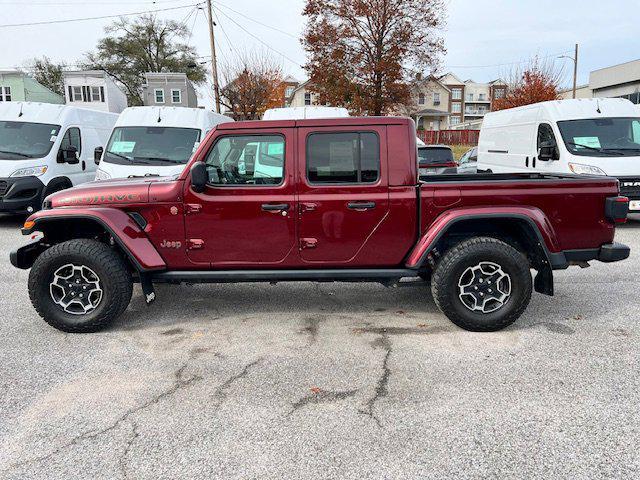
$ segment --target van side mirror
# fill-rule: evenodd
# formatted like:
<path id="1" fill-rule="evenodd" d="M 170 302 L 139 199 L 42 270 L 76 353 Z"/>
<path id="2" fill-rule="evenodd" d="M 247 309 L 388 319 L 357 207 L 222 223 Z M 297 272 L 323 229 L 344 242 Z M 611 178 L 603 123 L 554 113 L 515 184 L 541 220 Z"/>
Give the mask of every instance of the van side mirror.
<path id="1" fill-rule="evenodd" d="M 59 163 L 77 164 L 79 163 L 78 152 L 77 148 L 74 146 L 69 146 L 64 149 L 60 150 L 58 160 Z"/>
<path id="2" fill-rule="evenodd" d="M 190 170 L 191 178 L 191 188 L 197 193 L 201 193 L 205 190 L 208 178 L 206 167 L 206 164 L 203 162 L 197 162 L 193 164 Z"/>
<path id="3" fill-rule="evenodd" d="M 103 155 L 104 149 L 102 146 L 98 146 L 100 147 L 96 147 L 94 151 L 94 161 L 97 166 L 100 163 L 102 155 Z"/>
<path id="4" fill-rule="evenodd" d="M 538 158 L 540 161 L 544 161 L 559 160 L 559 154 L 557 146 L 555 142 L 547 141 L 541 143 L 538 153 Z"/>

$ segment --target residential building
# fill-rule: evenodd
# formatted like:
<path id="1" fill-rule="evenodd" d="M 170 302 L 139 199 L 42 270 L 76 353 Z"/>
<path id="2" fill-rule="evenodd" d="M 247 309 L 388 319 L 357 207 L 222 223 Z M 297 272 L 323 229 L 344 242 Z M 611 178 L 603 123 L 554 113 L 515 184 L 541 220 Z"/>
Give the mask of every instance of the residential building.
<path id="1" fill-rule="evenodd" d="M 320 105 L 317 94 L 312 92 L 309 88 L 309 80 L 299 83 L 299 84 L 292 89 L 289 96 L 286 96 L 287 99 L 286 106 L 291 107 L 313 106 Z"/>
<path id="2" fill-rule="evenodd" d="M 146 72 L 145 74 L 145 82 L 142 87 L 142 97 L 144 106 L 168 106 L 197 108 L 198 104 L 197 93 L 192 83 L 187 77 L 185 73 Z"/>
<path id="3" fill-rule="evenodd" d="M 290 76 L 285 77 L 284 82 L 283 80 L 284 86 L 284 96 L 283 100 L 282 107 L 288 106 L 289 100 L 292 96 L 297 88 L 300 84 L 298 80 L 292 76 L 288 75 Z"/>
<path id="4" fill-rule="evenodd" d="M 65 89 L 66 103 L 70 105 L 102 111 L 117 113 L 121 113 L 127 106 L 127 98 L 125 94 L 105 72 L 100 70 L 94 70 L 92 71 L 73 71 L 63 72 L 64 85 Z"/>
<path id="5" fill-rule="evenodd" d="M 411 117 L 415 120 L 417 128 L 421 130 L 439 130 L 448 129 L 449 125 L 451 98 L 452 91 L 434 76 L 430 76 L 423 81 L 418 78 L 416 90 L 413 93 L 413 97 L 416 104 L 411 113 Z"/>
<path id="6" fill-rule="evenodd" d="M 33 78 L 22 72 L 21 71 L 0 71 L 0 102 L 13 101 L 26 101 L 57 104 L 64 104 L 64 98 L 60 95 L 52 91 L 39 83 Z"/>

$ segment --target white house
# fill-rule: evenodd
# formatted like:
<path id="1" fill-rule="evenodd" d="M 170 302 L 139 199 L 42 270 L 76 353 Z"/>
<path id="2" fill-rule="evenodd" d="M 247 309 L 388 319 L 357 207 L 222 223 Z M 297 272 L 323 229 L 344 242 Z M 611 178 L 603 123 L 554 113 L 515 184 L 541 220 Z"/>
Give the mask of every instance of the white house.
<path id="1" fill-rule="evenodd" d="M 94 70 L 96 71 L 75 71 L 63 72 L 66 103 L 69 105 L 115 113 L 121 113 L 127 106 L 127 98 L 125 94 L 104 71 Z"/>

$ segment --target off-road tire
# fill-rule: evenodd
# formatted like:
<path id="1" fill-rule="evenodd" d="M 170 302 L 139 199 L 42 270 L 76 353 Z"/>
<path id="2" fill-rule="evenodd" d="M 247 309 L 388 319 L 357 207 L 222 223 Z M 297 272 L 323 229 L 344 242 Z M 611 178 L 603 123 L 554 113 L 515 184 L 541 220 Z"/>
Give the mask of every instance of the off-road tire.
<path id="1" fill-rule="evenodd" d="M 503 241 L 489 237 L 477 237 L 462 241 L 448 250 L 437 265 L 432 277 L 432 292 L 436 305 L 453 323 L 466 330 L 481 332 L 498 331 L 514 323 L 528 306 L 532 292 L 532 280 L 529 261 L 523 253 Z M 489 313 L 475 312 L 466 307 L 459 296 L 459 281 L 466 270 L 481 262 L 491 262 L 499 265 L 511 278 L 511 295 L 501 308 Z"/>
<path id="2" fill-rule="evenodd" d="M 132 295 L 132 278 L 125 262 L 119 254 L 107 245 L 99 241 L 87 239 L 75 239 L 55 245 L 45 251 L 36 259 L 29 274 L 28 287 L 31 301 L 38 314 L 50 325 L 62 331 L 72 333 L 86 333 L 98 331 L 106 327 L 116 318 L 126 310 Z M 85 314 L 76 314 L 68 313 L 59 305 L 55 303 L 50 292 L 50 284 L 57 269 L 69 263 L 87 266 L 98 276 L 102 287 L 102 298 L 93 311 Z"/>

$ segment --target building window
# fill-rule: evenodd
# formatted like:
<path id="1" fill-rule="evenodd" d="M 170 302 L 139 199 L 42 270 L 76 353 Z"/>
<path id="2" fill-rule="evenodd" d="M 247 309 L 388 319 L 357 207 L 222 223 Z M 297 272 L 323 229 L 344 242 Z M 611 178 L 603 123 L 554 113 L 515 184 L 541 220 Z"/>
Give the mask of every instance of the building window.
<path id="1" fill-rule="evenodd" d="M 472 93 L 468 93 L 466 96 L 466 101 L 471 102 L 473 102 L 474 98 L 474 94 Z"/>
<path id="2" fill-rule="evenodd" d="M 71 89 L 72 96 L 71 97 L 71 101 L 77 101 L 79 102 L 83 101 L 83 90 L 81 86 L 72 86 Z"/>
<path id="3" fill-rule="evenodd" d="M 164 90 L 162 89 L 155 89 L 154 91 L 155 99 L 155 103 L 165 103 L 164 94 Z"/>
<path id="4" fill-rule="evenodd" d="M 441 104 L 441 100 L 440 93 L 438 92 L 433 94 L 433 102 L 434 106 L 437 106 Z"/>
<path id="5" fill-rule="evenodd" d="M 307 177 L 310 182 L 315 184 L 334 183 L 374 183 L 379 179 L 380 165 L 380 146 L 377 134 L 369 132 L 355 133 L 315 133 L 308 136 L 306 149 L 307 165 Z"/>
<path id="6" fill-rule="evenodd" d="M 460 88 L 453 88 L 452 91 L 452 99 L 455 100 L 461 100 L 462 98 L 462 89 Z"/>
<path id="7" fill-rule="evenodd" d="M 481 101 L 486 101 L 486 94 L 482 93 L 478 95 L 478 100 Z"/>
<path id="8" fill-rule="evenodd" d="M 420 105 L 424 105 L 425 103 L 425 94 L 423 93 L 419 93 L 418 104 Z"/>
<path id="9" fill-rule="evenodd" d="M 457 125 L 459 125 L 461 122 L 461 118 L 458 116 L 452 116 L 451 118 L 451 122 L 450 122 L 452 126 Z"/>
<path id="10" fill-rule="evenodd" d="M 172 99 L 172 103 L 181 103 L 181 90 L 177 89 L 172 89 L 171 93 Z"/>
<path id="11" fill-rule="evenodd" d="M 3 86 L 5 87 L 0 87 L 0 101 L 11 101 L 12 99 L 11 92 L 11 88 L 8 86 Z"/>
<path id="12" fill-rule="evenodd" d="M 304 94 L 304 102 L 305 106 L 309 106 L 312 104 L 311 97 L 311 93 L 308 92 Z"/>
<path id="13" fill-rule="evenodd" d="M 453 103 L 452 106 L 452 113 L 460 113 L 461 111 L 461 104 L 459 103 Z"/>
<path id="14" fill-rule="evenodd" d="M 288 86 L 285 91 L 285 98 L 290 98 L 293 93 L 295 89 L 295 87 L 293 86 Z"/>
<path id="15" fill-rule="evenodd" d="M 94 102 L 100 102 L 101 100 L 101 96 L 100 87 L 96 86 L 91 86 L 90 89 L 90 93 L 91 101 Z"/>
<path id="16" fill-rule="evenodd" d="M 495 92 L 495 99 L 499 99 L 504 98 L 505 94 L 505 90 L 503 89 L 496 89 Z"/>

